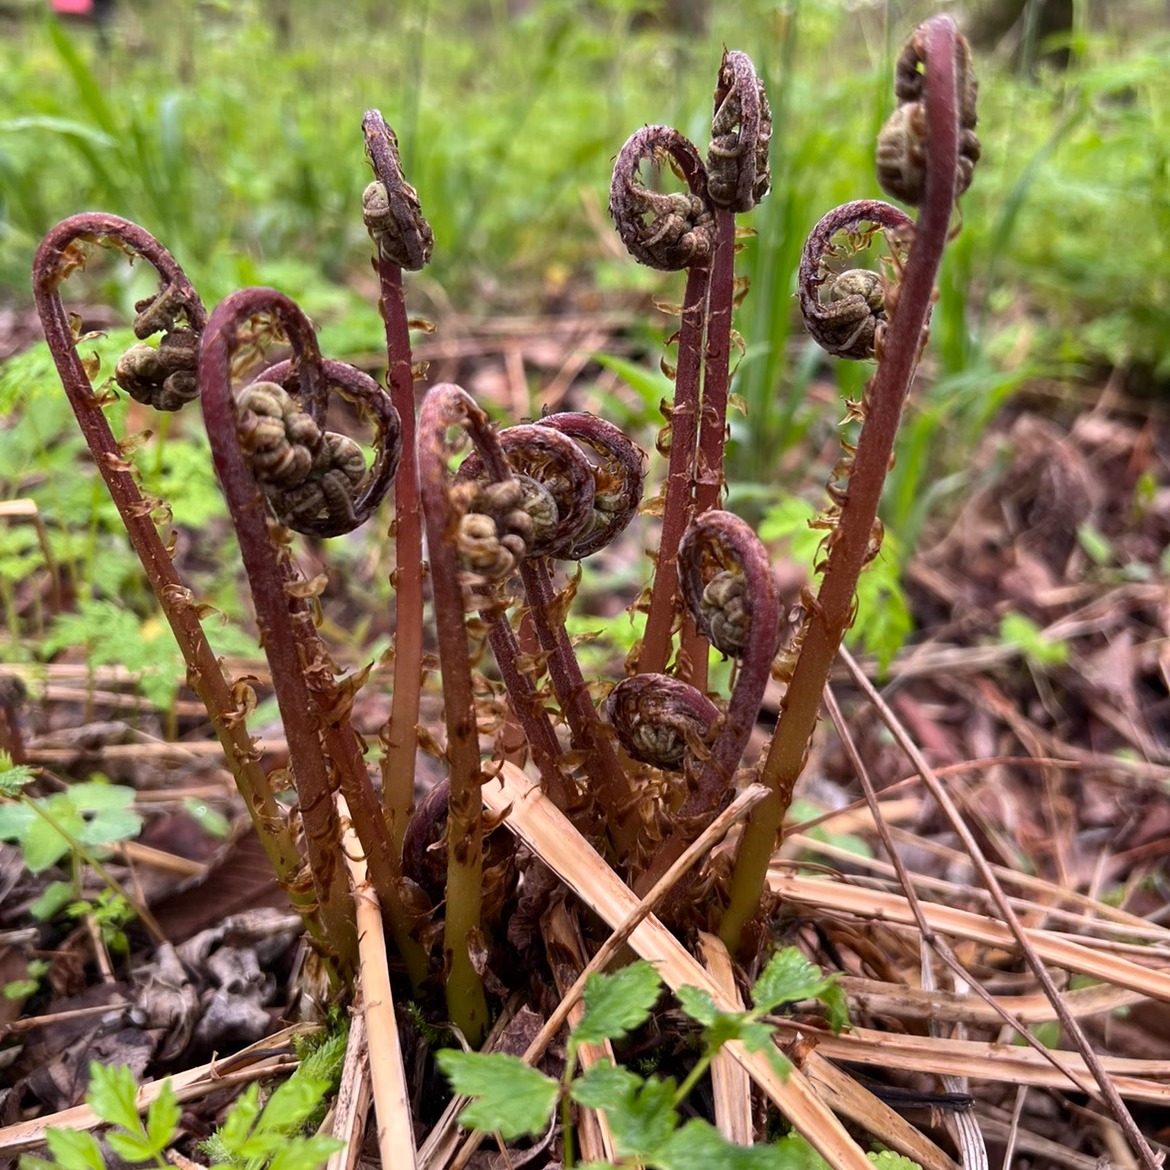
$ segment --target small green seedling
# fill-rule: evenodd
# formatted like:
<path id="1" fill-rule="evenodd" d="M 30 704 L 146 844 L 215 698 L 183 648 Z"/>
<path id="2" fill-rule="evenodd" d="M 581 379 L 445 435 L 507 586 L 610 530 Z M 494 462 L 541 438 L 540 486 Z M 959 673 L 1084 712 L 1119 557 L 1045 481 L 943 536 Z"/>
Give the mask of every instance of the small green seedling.
<path id="1" fill-rule="evenodd" d="M 132 1072 L 127 1066 L 107 1067 L 92 1061 L 90 1068 L 90 1087 L 85 1100 L 103 1121 L 115 1127 L 105 1136 L 110 1149 L 126 1162 L 167 1167 L 163 1153 L 174 1139 L 181 1112 L 179 1103 L 169 1081 L 165 1082 L 156 1098 L 150 1103 L 144 1120 L 140 1115 L 137 1103 L 138 1087 Z M 21 1170 L 105 1170 L 105 1160 L 97 1138 L 88 1131 L 52 1128 L 46 1130 L 46 1140 L 55 1161 L 27 1156 L 21 1158 Z"/>
<path id="2" fill-rule="evenodd" d="M 772 1030 L 762 1019 L 788 1003 L 817 998 L 826 1006 L 830 1025 L 837 1030 L 846 1023 L 844 995 L 832 976 L 826 977 L 795 948 L 785 948 L 774 955 L 752 989 L 753 1007 L 744 1011 L 722 1012 L 706 992 L 685 986 L 677 994 L 683 1012 L 702 1026 L 703 1052 L 681 1085 L 652 1075 L 644 1079 L 625 1067 L 599 1062 L 575 1077 L 576 1056 L 583 1045 L 619 1040 L 646 1022 L 661 993 L 661 981 L 651 964 L 639 961 L 611 975 L 593 975 L 584 991 L 585 1013 L 569 1038 L 565 1073 L 560 1083 L 511 1055 L 440 1051 L 435 1058 L 456 1091 L 473 1099 L 460 1116 L 462 1124 L 499 1133 L 504 1140 L 545 1132 L 559 1100 L 566 1125 L 565 1165 L 572 1163 L 571 1136 L 568 1117 L 570 1103 L 605 1111 L 620 1159 L 668 1170 L 704 1166 L 751 1170 L 812 1165 L 791 1144 L 747 1149 L 728 1143 L 712 1125 L 695 1118 L 680 1126 L 679 1109 L 727 1041 L 738 1040 L 750 1050 L 766 1053 L 780 1075 L 786 1075 L 790 1065 L 774 1045 Z"/>
<path id="3" fill-rule="evenodd" d="M 304 1076 L 300 1070 L 274 1091 L 262 1108 L 257 1084 L 250 1085 L 229 1112 L 222 1127 L 201 1146 L 216 1168 L 246 1170 L 316 1170 L 345 1143 L 332 1137 L 300 1134 L 307 1120 L 317 1113 L 333 1084 L 329 1077 Z M 103 1121 L 114 1127 L 104 1138 L 112 1151 L 129 1164 L 168 1167 L 164 1153 L 177 1138 L 181 1109 L 169 1080 L 164 1082 L 157 1097 L 148 1106 L 144 1120 L 138 1109 L 139 1087 L 127 1066 L 109 1068 L 94 1062 L 90 1066 L 90 1088 L 85 1101 Z M 54 1161 L 26 1155 L 21 1159 L 20 1170 L 106 1170 L 100 1142 L 88 1131 L 50 1128 L 45 1136 Z"/>
<path id="4" fill-rule="evenodd" d="M 1000 627 L 1000 640 L 1005 645 L 1015 647 L 1021 651 L 1030 668 L 1041 672 L 1067 663 L 1070 648 L 1066 642 L 1047 637 L 1034 622 L 1021 614 L 1010 612 L 1003 615 Z"/>
<path id="5" fill-rule="evenodd" d="M 249 1086 L 228 1115 L 223 1126 L 200 1147 L 211 1157 L 213 1167 L 237 1170 L 315 1170 L 336 1151 L 344 1148 L 344 1141 L 321 1135 L 302 1136 L 297 1131 L 318 1108 L 330 1086 L 328 1081 L 296 1076 L 277 1088 L 264 1106 L 260 1106 L 258 1085 Z"/>
<path id="6" fill-rule="evenodd" d="M 9 799 L 0 805 L 0 839 L 18 842 L 26 866 L 32 873 L 41 873 L 72 852 L 89 861 L 89 854 L 102 851 L 113 844 L 135 838 L 141 830 L 143 820 L 130 808 L 136 795 L 133 789 L 96 780 L 69 785 L 65 790 L 46 797 L 31 798 L 23 789 L 36 777 L 36 770 L 24 765 L 14 765 L 6 754 L 0 753 L 0 796 Z"/>

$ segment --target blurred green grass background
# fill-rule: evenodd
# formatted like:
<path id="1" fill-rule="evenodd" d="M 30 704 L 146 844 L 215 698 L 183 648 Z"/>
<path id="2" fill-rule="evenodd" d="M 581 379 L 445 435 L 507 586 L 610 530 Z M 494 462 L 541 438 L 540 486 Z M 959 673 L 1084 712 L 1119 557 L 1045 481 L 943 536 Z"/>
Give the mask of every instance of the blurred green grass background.
<path id="1" fill-rule="evenodd" d="M 365 108 L 378 106 L 399 135 L 405 171 L 436 234 L 433 263 L 411 286 L 432 312 L 447 304 L 470 316 L 631 304 L 629 334 L 643 345 L 638 362 L 622 367 L 647 408 L 635 421 L 645 429 L 666 386 L 656 367 L 667 325 L 649 310 L 650 294 L 677 302 L 682 284 L 619 255 L 606 209 L 611 162 L 630 133 L 647 122 L 672 123 L 706 150 L 714 80 L 723 45 L 748 51 L 766 83 L 775 117 L 772 192 L 753 215 L 739 266 L 752 285 L 735 322 L 746 343 L 733 386 L 747 413 L 734 419 L 728 465 L 733 507 L 760 517 L 781 498 L 781 483 L 802 485 L 837 424 L 840 403 L 807 393 L 814 378 L 828 377 L 856 398 L 871 367 L 826 363 L 795 325 L 794 268 L 807 231 L 835 203 L 879 195 L 871 164 L 874 138 L 891 105 L 894 54 L 918 18 L 959 4 L 836 0 L 708 5 L 699 33 L 650 0 L 539 0 L 318 4 L 310 0 L 120 0 L 104 45 L 92 27 L 57 24 L 42 4 L 11 5 L 0 16 L 0 309 L 30 306 L 29 268 L 40 235 L 77 210 L 110 210 L 138 221 L 168 244 L 211 306 L 239 285 L 273 284 L 298 299 L 321 327 L 323 349 L 335 357 L 377 354 L 382 344 L 359 200 L 368 177 L 359 125 Z M 996 410 L 1027 380 L 1098 381 L 1118 369 L 1135 389 L 1162 388 L 1170 374 L 1166 248 L 1170 233 L 1170 40 L 1164 0 L 1076 1 L 1067 70 L 1036 62 L 1009 69 L 1005 55 L 977 56 L 983 158 L 962 208 L 962 230 L 945 260 L 924 380 L 912 399 L 882 514 L 904 557 L 930 515 L 968 487 L 965 460 Z M 35 470 L 71 424 L 22 414 L 21 401 L 60 401 L 41 355 L 25 355 L 0 372 L 0 411 L 13 413 L 0 435 L 0 496 L 33 495 L 54 483 Z M 147 278 L 108 264 L 70 285 L 70 294 L 108 301 L 128 320 Z M 92 494 L 86 532 L 105 527 Z"/>

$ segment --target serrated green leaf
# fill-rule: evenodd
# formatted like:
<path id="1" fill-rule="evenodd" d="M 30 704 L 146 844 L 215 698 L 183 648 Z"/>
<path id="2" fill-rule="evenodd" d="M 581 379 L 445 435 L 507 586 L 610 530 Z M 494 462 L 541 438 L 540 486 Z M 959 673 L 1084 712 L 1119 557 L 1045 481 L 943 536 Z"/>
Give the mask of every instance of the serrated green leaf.
<path id="1" fill-rule="evenodd" d="M 79 842 L 88 846 L 103 846 L 134 839 L 141 832 L 143 821 L 138 814 L 129 810 L 110 809 L 98 813 L 86 821 L 77 835 Z"/>
<path id="2" fill-rule="evenodd" d="M 321 1102 L 328 1087 L 327 1082 L 310 1077 L 296 1076 L 286 1081 L 275 1090 L 266 1104 L 257 1124 L 257 1129 L 269 1132 L 286 1133 L 299 1127 Z"/>
<path id="3" fill-rule="evenodd" d="M 26 866 L 34 875 L 52 866 L 71 849 L 70 840 L 42 817 L 37 816 L 29 825 L 20 843 Z M 66 833 L 73 834 L 79 832 L 83 825 L 80 815 L 65 802 L 53 810 L 54 819 Z"/>
<path id="4" fill-rule="evenodd" d="M 497 1131 L 507 1140 L 526 1134 L 539 1134 L 546 1128 L 558 1095 L 558 1083 L 515 1057 L 500 1053 L 487 1054 L 469 1053 L 448 1049 L 436 1053 L 436 1062 L 456 1092 L 474 1098 L 459 1116 L 461 1124 L 489 1131 Z"/>
<path id="5" fill-rule="evenodd" d="M 594 974 L 587 979 L 584 993 L 585 1013 L 570 1037 L 569 1046 L 570 1059 L 574 1058 L 577 1048 L 584 1043 L 600 1044 L 606 1040 L 619 1039 L 645 1022 L 660 993 L 661 981 L 653 967 L 648 962 L 638 961 L 612 974 Z"/>
<path id="6" fill-rule="evenodd" d="M 30 978 L 10 981 L 4 984 L 0 991 L 5 1001 L 23 1001 L 36 993 L 40 985 L 38 980 Z"/>
<path id="7" fill-rule="evenodd" d="M 296 1139 L 285 1144 L 270 1163 L 268 1170 L 318 1170 L 332 1154 L 344 1148 L 346 1143 L 339 1139 L 322 1135 L 315 1135 L 305 1138 Z"/>
<path id="8" fill-rule="evenodd" d="M 0 803 L 0 840 L 21 841 L 26 834 L 30 825 L 37 817 L 36 809 L 25 803 Z"/>
<path id="9" fill-rule="evenodd" d="M 123 809 L 129 807 L 137 797 L 134 790 L 124 786 L 98 781 L 87 781 L 70 785 L 67 794 L 74 807 L 83 812 L 95 812 L 104 810 Z"/>
<path id="10" fill-rule="evenodd" d="M 106 1141 L 114 1152 L 125 1161 L 135 1163 L 151 1161 L 159 1151 L 145 1135 L 117 1130 L 110 1130 L 106 1136 Z"/>
<path id="11" fill-rule="evenodd" d="M 149 1105 L 146 1118 L 146 1134 L 156 1152 L 163 1152 L 173 1141 L 181 1115 L 181 1107 L 169 1079 L 163 1083 L 157 1096 Z"/>
<path id="12" fill-rule="evenodd" d="M 588 1108 L 599 1109 L 609 1109 L 620 1106 L 638 1087 L 641 1079 L 625 1067 L 605 1061 L 591 1065 L 570 1087 L 570 1095 L 574 1101 Z"/>
<path id="13" fill-rule="evenodd" d="M 905 1156 L 889 1150 L 879 1151 L 866 1155 L 878 1170 L 922 1170 L 921 1166 Z"/>
<path id="14" fill-rule="evenodd" d="M 61 1170 L 60 1164 L 51 1160 L 25 1154 L 20 1157 L 19 1164 L 19 1170 Z"/>
<path id="15" fill-rule="evenodd" d="M 667 1141 L 677 1125 L 678 1115 L 673 1103 L 676 1087 L 673 1081 L 651 1077 L 621 1101 L 604 1111 L 614 1137 L 615 1146 L 619 1156 L 650 1160 L 657 1150 Z"/>
<path id="16" fill-rule="evenodd" d="M 250 1132 L 260 1111 L 258 1085 L 252 1084 L 242 1093 L 225 1118 L 215 1135 L 216 1142 L 233 1155 L 238 1155 Z"/>
<path id="17" fill-rule="evenodd" d="M 683 1011 L 692 1019 L 705 1026 L 711 1026 L 720 1014 L 719 1010 L 710 994 L 702 989 L 685 985 L 678 988 L 676 996 Z"/>
<path id="18" fill-rule="evenodd" d="M 66 1129 L 50 1128 L 46 1131 L 46 1143 L 61 1170 L 105 1170 L 104 1160 L 98 1142 L 90 1132 Z"/>
<path id="19" fill-rule="evenodd" d="M 722 1170 L 813 1170 L 798 1150 L 778 1145 L 739 1146 L 728 1141 L 710 1124 L 700 1119 L 693 1119 L 672 1133 L 649 1161 L 656 1170 L 708 1170 L 711 1166 Z"/>
<path id="20" fill-rule="evenodd" d="M 787 947 L 775 952 L 752 989 L 752 1000 L 758 1012 L 770 1012 L 780 1004 L 818 997 L 832 981 L 832 977 L 827 977 L 795 947 Z"/>
<path id="21" fill-rule="evenodd" d="M 744 1021 L 740 1027 L 738 1037 L 748 1050 L 754 1052 L 765 1052 L 770 1048 L 775 1049 L 775 1045 L 773 1029 L 769 1025 L 756 1021 Z"/>
<path id="22" fill-rule="evenodd" d="M 836 1034 L 849 1025 L 848 1006 L 848 1001 L 844 990 L 835 979 L 829 985 L 819 993 L 817 997 L 827 1009 L 827 1021 L 832 1031 Z"/>
<path id="23" fill-rule="evenodd" d="M 86 1097 L 88 1104 L 104 1121 L 134 1132 L 142 1132 L 142 1126 L 137 1107 L 137 1086 L 133 1073 L 127 1065 L 105 1066 L 93 1060 L 89 1066 L 90 1082 Z"/>
<path id="24" fill-rule="evenodd" d="M 0 796 L 11 798 L 19 797 L 23 791 L 24 787 L 36 778 L 37 769 L 27 765 L 14 765 L 7 753 L 0 753 Z"/>

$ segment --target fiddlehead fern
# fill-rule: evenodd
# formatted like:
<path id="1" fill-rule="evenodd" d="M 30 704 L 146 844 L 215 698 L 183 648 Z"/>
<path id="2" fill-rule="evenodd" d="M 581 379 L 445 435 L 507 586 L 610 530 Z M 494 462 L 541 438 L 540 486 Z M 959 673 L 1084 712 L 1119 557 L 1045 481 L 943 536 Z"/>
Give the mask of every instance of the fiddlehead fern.
<path id="1" fill-rule="evenodd" d="M 367 374 L 345 363 L 319 358 L 319 374 L 312 379 L 313 393 L 320 399 L 304 405 L 294 394 L 300 378 L 293 363 L 282 363 L 265 371 L 261 379 L 244 388 L 237 401 L 241 445 L 279 521 L 304 535 L 335 537 L 354 530 L 369 518 L 390 490 L 402 451 L 400 418 L 385 391 Z M 368 472 L 361 447 L 346 436 L 323 430 L 317 421 L 324 417 L 327 394 L 333 389 L 356 405 L 374 421 L 376 457 Z"/>
<path id="2" fill-rule="evenodd" d="M 672 814 L 673 830 L 636 884 L 643 891 L 653 884 L 704 826 L 729 791 L 756 717 L 780 638 L 780 605 L 767 552 L 749 524 L 730 513 L 713 509 L 694 519 L 679 549 L 683 597 L 698 631 L 714 646 L 740 662 L 732 695 L 723 715 L 699 690 L 679 680 L 655 674 L 637 675 L 618 684 L 607 703 L 606 714 L 624 746 L 639 759 L 685 773 L 687 792 L 678 810 Z"/>
<path id="3" fill-rule="evenodd" d="M 670 449 L 661 538 L 644 639 L 638 662 L 640 671 L 657 672 L 665 668 L 677 611 L 677 545 L 691 517 L 719 506 L 722 490 L 731 347 L 731 316 L 736 297 L 734 270 L 736 213 L 751 210 L 770 188 L 768 153 L 773 123 L 765 92 L 746 53 L 725 50 L 717 80 L 706 167 L 692 145 L 671 129 L 650 126 L 632 136 L 617 159 L 611 191 L 611 211 L 626 247 L 642 262 L 665 270 L 691 266 L 682 311 L 674 403 L 670 409 Z M 637 174 L 645 159 L 668 156 L 688 186 L 687 192 L 666 195 L 647 191 Z M 706 646 L 684 614 L 678 670 L 701 688 L 706 680 Z"/>
<path id="4" fill-rule="evenodd" d="M 145 500 L 119 446 L 81 360 L 59 288 L 69 275 L 86 265 L 89 247 L 98 245 L 145 259 L 159 274 L 159 294 L 140 306 L 138 326 L 146 337 L 157 328 L 178 329 L 177 320 L 184 318 L 191 333 L 200 334 L 208 321 L 201 300 L 174 257 L 146 230 L 120 217 L 89 212 L 62 221 L 47 234 L 38 249 L 33 267 L 33 285 L 38 311 L 53 360 L 81 430 L 186 663 L 188 680 L 205 706 L 266 855 L 314 937 L 323 943 L 328 934 L 312 891 L 303 887 L 300 855 L 247 729 L 244 709 L 206 638 L 192 592 L 183 585 L 151 515 L 153 502 Z"/>
<path id="5" fill-rule="evenodd" d="M 488 1023 L 483 984 L 471 958 L 480 945 L 483 865 L 482 777 L 465 614 L 465 574 L 459 566 L 458 537 L 466 504 L 460 505 L 458 486 L 452 484 L 447 464 L 453 451 L 447 435 L 452 428 L 460 427 L 470 433 L 493 485 L 507 485 L 513 477 L 485 412 L 461 387 L 443 383 L 428 390 L 419 416 L 419 461 L 421 496 L 429 548 L 447 734 L 446 758 L 448 766 L 447 871 L 443 950 L 449 970 L 446 986 L 448 1009 L 453 1019 L 474 1044 Z M 466 483 L 474 494 L 477 485 Z"/>
<path id="6" fill-rule="evenodd" d="M 422 976 L 423 957 L 409 933 L 412 923 L 398 893 L 399 867 L 348 718 L 353 690 L 334 680 L 335 669 L 317 634 L 299 576 L 287 552 L 271 543 L 262 500 L 282 483 L 307 475 L 299 485 L 308 484 L 327 444 L 323 425 L 329 388 L 334 384 L 360 400 L 363 394 L 386 397 L 374 383 L 322 359 L 310 321 L 291 300 L 274 290 L 259 288 L 233 293 L 217 307 L 202 342 L 199 367 L 202 403 L 215 465 L 235 526 L 290 750 L 314 886 L 335 947 L 347 957 L 355 943 L 344 869 L 337 862 L 338 825 L 333 798 L 335 786 L 344 794 L 384 909 L 416 984 Z M 286 337 L 294 358 L 268 370 L 264 379 L 238 402 L 232 394 L 233 372 L 258 340 Z M 396 429 L 388 402 L 380 426 L 388 442 L 378 488 L 383 494 L 391 476 Z M 305 518 L 309 530 L 328 532 L 335 522 L 318 508 Z M 353 506 L 335 507 L 353 520 Z"/>
<path id="7" fill-rule="evenodd" d="M 650 267 L 668 271 L 679 271 L 709 257 L 714 247 L 714 214 L 707 195 L 707 171 L 695 147 L 680 133 L 666 126 L 647 126 L 633 134 L 622 148 L 615 163 L 610 194 L 610 212 L 621 239 L 635 259 Z M 639 174 L 642 164 L 649 161 L 659 164 L 667 159 L 676 167 L 689 188 L 683 192 L 663 193 L 645 186 Z"/>
<path id="8" fill-rule="evenodd" d="M 196 373 L 199 337 L 194 329 L 170 326 L 157 347 L 144 344 L 133 345 L 118 360 L 115 370 L 115 382 L 135 400 L 163 411 L 176 411 L 199 394 Z M 138 334 L 137 319 L 135 329 Z"/>
<path id="9" fill-rule="evenodd" d="M 649 611 L 638 666 L 644 672 L 660 672 L 666 667 L 677 610 L 677 548 L 692 512 L 691 486 L 698 424 L 699 399 L 711 258 L 715 241 L 715 214 L 710 201 L 706 169 L 695 147 L 677 131 L 663 126 L 648 126 L 631 136 L 617 157 L 611 186 L 610 210 L 621 239 L 634 258 L 651 267 L 668 270 L 688 269 L 678 346 L 674 401 L 669 411 L 669 451 L 661 534 Z M 688 190 L 668 195 L 648 190 L 640 177 L 640 169 L 647 161 L 660 166 L 667 159 L 679 170 Z"/>
<path id="10" fill-rule="evenodd" d="M 752 811 L 742 837 L 732 877 L 729 903 L 719 931 L 730 948 L 738 948 L 745 925 L 758 911 L 768 865 L 818 718 L 824 686 L 843 635 L 853 618 L 858 574 L 874 553 L 878 504 L 903 410 L 923 344 L 936 279 L 963 177 L 962 157 L 975 161 L 970 138 L 961 156 L 961 122 L 973 127 L 975 90 L 966 51 L 950 17 L 936 17 L 918 28 L 897 63 L 897 97 L 920 99 L 923 179 L 906 185 L 922 207 L 911 237 L 903 220 L 889 221 L 890 209 L 882 203 L 852 204 L 822 220 L 801 264 L 801 308 L 836 350 L 855 347 L 865 325 L 835 323 L 832 307 L 819 305 L 818 290 L 825 279 L 818 268 L 827 243 L 845 221 L 856 221 L 858 206 L 869 206 L 865 214 L 910 244 L 891 309 L 886 291 L 885 322 L 874 323 L 873 349 L 879 363 L 861 404 L 854 408 L 862 423 L 855 450 L 846 456 L 848 491 L 836 493 L 822 583 L 799 637 L 800 647 L 782 702 L 780 718 L 760 775 L 772 794 Z"/>
<path id="11" fill-rule="evenodd" d="M 515 503 L 530 516 L 532 537 L 527 551 L 529 555 L 563 557 L 565 550 L 591 521 L 594 507 L 594 477 L 592 468 L 582 451 L 569 437 L 553 429 L 529 424 L 520 424 L 500 431 L 498 440 L 513 473 L 519 481 L 520 493 Z M 474 452 L 461 464 L 457 477 L 460 482 L 476 481 L 484 476 L 483 460 Z"/>
<path id="12" fill-rule="evenodd" d="M 904 212 L 880 200 L 860 200 L 839 207 L 822 217 L 805 242 L 798 273 L 799 299 L 805 326 L 812 338 L 831 355 L 862 361 L 876 356 L 878 342 L 891 317 L 894 300 L 892 280 L 882 273 L 852 268 L 838 273 L 831 267 L 832 262 L 866 247 L 877 232 L 884 230 L 894 246 L 903 249 L 913 237 L 914 223 Z M 841 234 L 848 240 L 844 246 L 834 242 Z"/>
<path id="13" fill-rule="evenodd" d="M 377 110 L 368 110 L 362 120 L 367 153 L 376 176 L 363 193 L 363 221 L 378 248 L 379 258 L 400 268 L 412 271 L 422 269 L 429 261 L 434 242 L 432 230 L 422 214 L 417 191 L 403 178 L 396 136 Z"/>
<path id="14" fill-rule="evenodd" d="M 926 49 L 925 26 L 920 26 L 903 47 L 895 66 L 895 95 L 898 103 L 879 135 L 876 152 L 876 169 L 879 182 L 886 193 L 912 206 L 918 206 L 923 199 L 927 172 L 927 112 L 924 96 Z M 982 147 L 976 135 L 978 83 L 970 62 L 969 46 L 964 38 L 958 37 L 954 45 L 959 132 L 955 198 L 960 197 L 969 188 Z"/>
<path id="15" fill-rule="evenodd" d="M 719 708 L 691 685 L 671 676 L 651 673 L 634 675 L 619 682 L 607 698 L 604 710 L 606 720 L 613 728 L 624 748 L 635 759 L 668 771 L 680 770 L 688 756 L 695 759 L 705 755 L 721 715 Z"/>
<path id="16" fill-rule="evenodd" d="M 771 184 L 768 155 L 772 129 L 771 113 L 764 89 L 748 56 L 740 51 L 725 50 L 714 97 L 715 107 L 707 160 L 708 192 L 713 203 L 734 212 L 748 212 L 765 196 Z"/>
<path id="17" fill-rule="evenodd" d="M 363 212 L 372 212 L 367 226 L 377 250 L 373 262 L 380 286 L 379 309 L 384 323 L 388 363 L 387 386 L 400 419 L 403 453 L 395 477 L 395 646 L 393 695 L 390 716 L 381 736 L 386 746 L 382 761 L 383 793 L 395 842 L 401 844 L 413 799 L 423 651 L 423 575 L 422 524 L 417 453 L 414 372 L 402 269 L 414 270 L 426 265 L 434 237 L 421 212 L 417 195 L 403 177 L 395 135 L 378 110 L 368 110 L 362 122 L 366 153 L 374 173 L 374 183 L 363 200 Z"/>
<path id="18" fill-rule="evenodd" d="M 586 412 L 565 412 L 542 417 L 536 425 L 550 428 L 568 436 L 596 457 L 592 467 L 593 479 L 592 512 L 583 529 L 557 554 L 572 561 L 582 559 L 607 546 L 626 528 L 635 515 L 643 493 L 645 474 L 645 454 L 613 424 Z"/>

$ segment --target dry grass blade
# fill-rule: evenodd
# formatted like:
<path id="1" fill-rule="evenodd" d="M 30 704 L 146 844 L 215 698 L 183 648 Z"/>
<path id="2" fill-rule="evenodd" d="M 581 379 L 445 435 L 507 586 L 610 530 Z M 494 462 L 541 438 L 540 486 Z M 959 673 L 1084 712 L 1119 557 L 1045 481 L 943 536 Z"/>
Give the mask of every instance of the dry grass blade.
<path id="1" fill-rule="evenodd" d="M 751 1088 L 750 1078 L 742 1067 L 728 1054 L 721 1052 L 716 1054 L 711 1065 L 711 1074 L 716 1126 L 727 1140 L 736 1144 L 750 1146 L 753 1140 Z M 702 931 L 699 936 L 699 949 L 702 960 L 712 978 L 738 1010 L 743 1010 L 743 1002 L 736 985 L 734 968 L 729 952 L 719 937 Z"/>
<path id="2" fill-rule="evenodd" d="M 387 964 L 386 944 L 379 901 L 367 879 L 365 859 L 361 857 L 361 847 L 349 821 L 344 798 L 337 797 L 338 812 L 343 821 L 342 847 L 353 887 L 359 945 L 359 986 L 366 1027 L 379 1146 L 384 1166 L 414 1170 L 417 1164 L 410 1105 Z"/>
<path id="3" fill-rule="evenodd" d="M 774 869 L 769 876 L 769 887 L 787 901 L 839 916 L 846 915 L 891 926 L 917 927 L 905 896 L 867 889 L 835 880 L 807 877 Z M 1028 943 L 1045 963 L 1137 992 L 1143 996 L 1170 1002 L 1170 972 L 1148 968 L 1122 957 L 1090 947 L 1047 930 L 1026 927 L 1022 929 Z M 926 902 L 921 907 L 932 931 L 994 947 L 1016 949 L 1016 939 L 1010 930 L 998 920 L 948 906 Z"/>
<path id="4" fill-rule="evenodd" d="M 839 654 L 864 695 L 919 773 L 925 785 L 959 837 L 982 883 L 992 897 L 994 904 L 1028 967 L 1053 1005 L 1060 1024 L 1082 1058 L 1086 1069 L 1096 1083 L 1108 1111 L 1121 1127 L 1141 1166 L 1148 1170 L 1157 1170 L 1160 1162 L 1134 1120 L 1105 1067 L 1078 1023 L 1067 1011 L 1043 958 L 1031 944 L 1027 933 L 959 810 L 911 737 L 863 673 L 843 645 Z M 921 921 L 921 908 L 911 891 L 907 892 L 916 921 Z"/>
<path id="5" fill-rule="evenodd" d="M 905 1035 L 855 1027 L 837 1036 L 780 1018 L 773 1021 L 781 1035 L 803 1035 L 825 1057 L 875 1066 L 975 1077 L 988 1080 L 1072 1090 L 1074 1086 L 1042 1056 L 1029 1048 L 1000 1043 Z M 1170 1066 L 1165 1061 L 1101 1056 L 1097 1057 L 1123 1097 L 1165 1105 L 1170 1103 Z M 1062 1050 L 1056 1054 L 1072 1073 L 1085 1077 L 1088 1065 L 1077 1052 Z"/>
<path id="6" fill-rule="evenodd" d="M 1023 874 L 1012 875 L 1001 867 L 993 867 L 1001 881 L 1033 890 L 1047 901 L 1042 902 L 1018 897 L 1008 898 L 1014 909 L 1033 918 L 1038 916 L 1069 927 L 1069 933 L 1083 937 L 1085 945 L 1100 946 L 1106 937 L 1121 939 L 1142 955 L 1160 954 L 1170 957 L 1170 930 L 1072 890 L 1064 890 L 1052 883 Z M 799 833 L 785 835 L 786 854 L 815 853 L 825 858 L 844 862 L 853 868 L 863 868 L 883 879 L 894 880 L 896 867 L 877 858 L 861 856 L 855 851 Z M 992 901 L 986 892 L 965 884 L 922 873 L 908 875 L 916 891 L 932 891 L 943 902 L 962 899 L 970 903 L 979 900 L 990 907 Z M 967 861 L 965 855 L 920 835 L 887 826 L 892 840 L 936 856 L 949 867 Z M 1058 900 L 1081 905 L 1082 913 L 1065 910 L 1054 904 Z M 1087 921 L 1084 910 L 1090 913 L 1093 936 L 1083 934 Z"/>
<path id="7" fill-rule="evenodd" d="M 996 1011 L 972 995 L 939 989 L 929 990 L 853 976 L 843 976 L 838 980 L 852 1007 L 867 1014 L 893 1016 L 903 1020 L 916 1019 L 975 1024 L 1000 1025 L 1004 1014 L 1023 1024 L 1035 1024 L 1055 1020 L 1055 1012 L 1047 997 L 1038 993 L 1024 995 L 994 997 L 1002 1011 Z M 1063 995 L 1065 1005 L 1076 1019 L 1107 1014 L 1143 1001 L 1147 996 L 1135 990 L 1104 985 L 1096 985 L 1067 991 Z"/>
<path id="8" fill-rule="evenodd" d="M 871 1133 L 880 1134 L 884 1143 L 917 1163 L 925 1170 L 959 1170 L 958 1164 L 899 1114 L 813 1048 L 800 1057 L 793 1052 L 802 1070 L 835 1112 L 861 1125 Z M 809 1047 L 798 1041 L 796 1049 Z"/>
<path id="9" fill-rule="evenodd" d="M 368 1070 L 368 1039 L 364 1015 L 354 1015 L 351 1019 L 346 1052 L 336 1102 L 332 1111 L 330 1131 L 333 1136 L 345 1142 L 345 1147 L 332 1155 L 326 1164 L 325 1170 L 356 1170 L 362 1153 L 363 1137 L 372 1100 L 370 1078 Z"/>
<path id="10" fill-rule="evenodd" d="M 521 770 L 505 763 L 496 782 L 489 782 L 483 789 L 484 802 L 496 815 L 506 815 L 505 824 L 605 921 L 615 928 L 639 908 L 638 900 L 576 829 Z M 799 1070 L 795 1069 L 782 1081 L 763 1054 L 749 1052 L 735 1041 L 726 1048 L 813 1147 L 838 1170 L 871 1170 L 871 1164 Z M 735 1011 L 733 1003 L 692 956 L 656 918 L 649 916 L 630 933 L 629 944 L 640 956 L 653 964 L 673 991 L 686 984 L 706 991 L 722 1011 Z"/>

